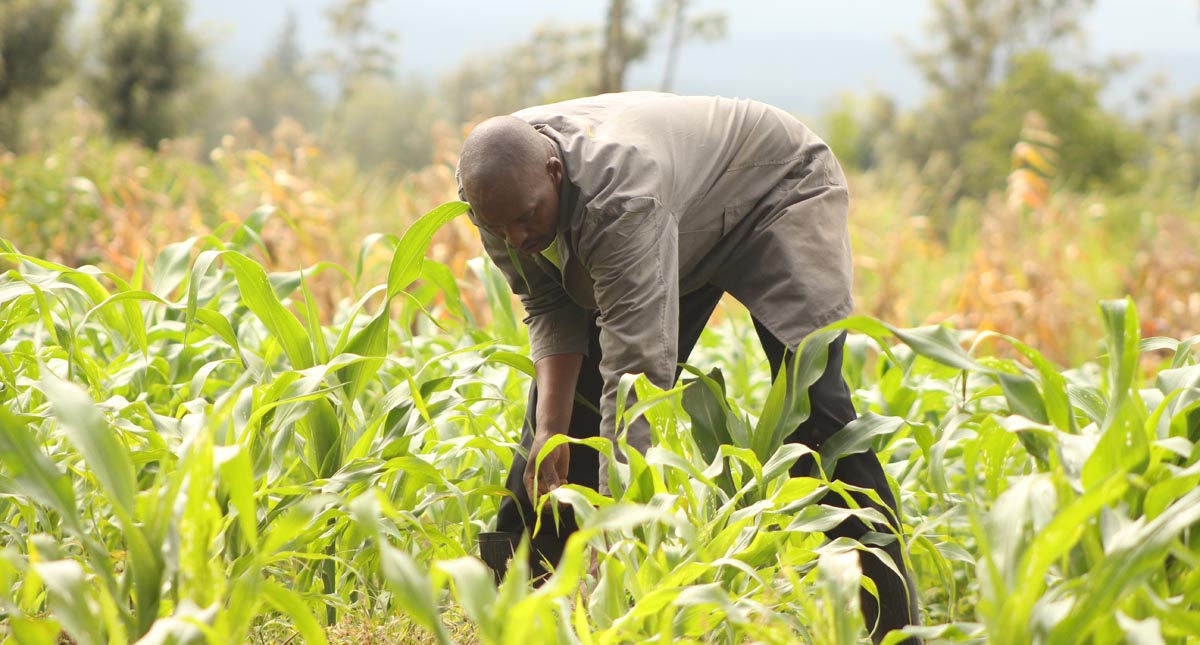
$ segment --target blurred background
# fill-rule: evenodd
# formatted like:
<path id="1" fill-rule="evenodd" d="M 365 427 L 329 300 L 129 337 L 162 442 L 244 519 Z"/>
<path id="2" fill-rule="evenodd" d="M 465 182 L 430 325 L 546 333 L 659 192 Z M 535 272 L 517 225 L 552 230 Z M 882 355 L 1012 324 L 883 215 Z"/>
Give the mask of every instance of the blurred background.
<path id="1" fill-rule="evenodd" d="M 263 231 L 263 262 L 282 271 L 327 262 L 357 264 L 363 239 L 374 233 L 398 234 L 418 214 L 455 196 L 452 175 L 458 147 L 473 122 L 535 104 L 606 91 L 653 89 L 760 99 L 793 112 L 831 143 L 851 178 L 859 310 L 903 326 L 939 322 L 1012 334 L 1062 363 L 1096 356 L 1099 298 L 1134 296 L 1145 334 L 1185 337 L 1200 329 L 1200 0 L 849 0 L 839 3 L 790 0 L 608 0 L 409 3 L 374 0 L 0 0 L 0 234 L 26 253 L 74 265 L 92 263 L 125 276 L 164 245 L 193 235 L 218 234 L 266 204 L 275 210 Z M 467 279 L 465 261 L 480 252 L 474 230 L 460 222 L 440 234 L 433 254 Z M 331 305 L 354 289 L 331 278 L 318 288 Z"/>

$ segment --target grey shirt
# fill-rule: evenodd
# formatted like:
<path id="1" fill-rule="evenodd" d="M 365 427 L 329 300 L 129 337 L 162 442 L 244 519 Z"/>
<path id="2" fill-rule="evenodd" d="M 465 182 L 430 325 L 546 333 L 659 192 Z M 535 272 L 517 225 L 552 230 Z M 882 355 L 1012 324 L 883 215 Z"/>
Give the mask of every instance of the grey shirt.
<path id="1" fill-rule="evenodd" d="M 525 109 L 515 114 L 556 144 L 564 167 L 557 241 L 561 271 L 542 256 L 523 255 L 480 227 L 483 244 L 525 306 L 534 361 L 558 353 L 587 353 L 589 315 L 598 311 L 602 353 L 602 437 L 614 438 L 617 385 L 622 374 L 644 373 L 659 388 L 672 386 L 677 362 L 678 303 L 680 295 L 711 283 L 736 297 L 778 338 L 793 349 L 812 330 L 846 316 L 852 308 L 850 252 L 847 229 L 847 194 L 842 173 L 826 144 L 786 112 L 758 102 L 711 97 L 686 97 L 650 92 L 631 92 L 593 97 Z M 628 444 L 644 452 L 650 445 L 649 428 L 642 422 L 628 428 Z"/>

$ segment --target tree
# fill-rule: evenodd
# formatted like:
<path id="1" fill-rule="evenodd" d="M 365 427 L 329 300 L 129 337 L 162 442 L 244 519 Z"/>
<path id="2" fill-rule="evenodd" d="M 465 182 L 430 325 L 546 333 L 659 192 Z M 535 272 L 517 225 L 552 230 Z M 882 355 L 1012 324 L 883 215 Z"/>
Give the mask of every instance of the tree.
<path id="1" fill-rule="evenodd" d="M 16 148 L 21 141 L 20 113 L 28 102 L 58 81 L 65 66 L 66 50 L 63 44 L 63 31 L 72 7 L 72 0 L 4 0 L 0 5 L 0 147 Z"/>
<path id="2" fill-rule="evenodd" d="M 496 114 L 508 113 L 526 106 L 585 95 L 595 90 L 598 80 L 600 49 L 595 25 L 571 26 L 547 24 L 536 27 L 527 41 L 511 47 L 493 56 L 480 57 L 461 66 L 442 81 L 441 93 L 446 104 L 445 116 L 453 123 L 461 123 Z"/>
<path id="3" fill-rule="evenodd" d="M 433 98 L 422 81 L 411 79 L 375 79 L 361 79 L 359 87 L 341 107 L 341 118 L 330 124 L 326 134 L 328 140 L 338 149 L 351 154 L 364 167 L 385 169 L 399 172 L 417 170 L 426 166 L 432 161 L 434 153 L 434 123 L 439 115 Z"/>
<path id="4" fill-rule="evenodd" d="M 630 65 L 647 57 L 664 29 L 669 28 L 667 66 L 664 72 L 664 89 L 669 87 L 678 58 L 678 50 L 686 40 L 719 38 L 724 35 L 725 19 L 723 13 L 711 12 L 688 17 L 688 2 L 680 0 L 659 0 L 654 12 L 644 17 L 635 16 L 628 0 L 611 0 L 604 25 L 567 25 L 545 24 L 537 27 L 527 42 L 519 44 L 485 60 L 465 64 L 444 80 L 442 91 L 448 104 L 447 113 L 459 123 L 490 115 L 509 112 L 526 106 L 596 93 L 625 90 L 625 73 Z"/>
<path id="5" fill-rule="evenodd" d="M 656 9 L 646 18 L 638 19 L 630 10 L 628 0 L 610 0 L 603 36 L 603 43 L 599 53 L 599 72 L 596 92 L 621 92 L 625 87 L 625 74 L 631 64 L 645 58 L 651 50 L 651 46 L 664 30 L 668 30 L 667 54 L 662 89 L 668 89 L 672 83 L 680 49 L 685 41 L 697 38 L 708 41 L 724 37 L 726 21 L 723 13 L 709 12 L 688 18 L 689 0 L 659 0 Z"/>
<path id="6" fill-rule="evenodd" d="M 306 68 L 299 40 L 298 23 L 294 11 L 289 11 L 285 25 L 274 47 L 257 70 L 245 80 L 243 92 L 245 96 L 246 114 L 259 132 L 266 133 L 276 126 L 281 119 L 289 116 L 308 128 L 316 127 L 322 108 L 321 98 L 313 86 L 310 73 Z"/>
<path id="7" fill-rule="evenodd" d="M 1013 58 L 1010 74 L 990 92 L 984 112 L 972 125 L 972 140 L 962 152 L 969 183 L 966 187 L 969 193 L 981 193 L 1002 184 L 1011 169 L 1011 152 L 1018 139 L 1027 113 L 1036 112 L 1045 119 L 1044 129 L 1058 139 L 1055 175 L 1068 187 L 1084 189 L 1102 186 L 1121 188 L 1128 178 L 1125 173 L 1141 150 L 1140 137 L 1118 117 L 1104 110 L 1099 101 L 1100 83 L 1054 67 L 1050 54 L 1043 51 L 1031 51 Z"/>
<path id="8" fill-rule="evenodd" d="M 689 20 L 687 16 L 691 0 L 664 0 L 660 5 L 660 12 L 665 14 L 668 27 L 667 51 L 663 77 L 660 87 L 661 91 L 670 91 L 674 83 L 674 78 L 678 65 L 680 51 L 685 41 L 698 39 L 707 42 L 714 41 L 724 37 L 727 23 L 725 13 L 711 12 L 695 16 Z"/>
<path id="9" fill-rule="evenodd" d="M 334 75 L 339 92 L 339 103 L 347 100 L 360 82 L 374 78 L 390 78 L 396 62 L 394 47 L 397 36 L 394 32 L 377 28 L 371 21 L 370 14 L 375 0 L 338 0 L 326 10 L 325 14 L 330 23 L 331 29 L 337 45 L 322 52 L 320 57 L 322 67 Z"/>
<path id="10" fill-rule="evenodd" d="M 986 111 L 989 98 L 997 84 L 1008 77 L 1016 57 L 1023 52 L 1035 49 L 1056 52 L 1071 40 L 1082 42 L 1080 23 L 1083 14 L 1094 5 L 1094 0 L 934 0 L 926 48 L 912 48 L 912 59 L 931 87 L 931 98 L 917 113 L 915 132 L 911 132 L 906 147 L 917 161 L 937 154 L 948 156 L 951 167 L 961 165 L 963 147 L 972 139 L 974 124 Z"/>
<path id="11" fill-rule="evenodd" d="M 101 34 L 96 43 L 97 69 L 90 74 L 89 83 L 95 104 L 107 117 L 110 129 L 119 135 L 137 138 L 153 146 L 162 138 L 174 135 L 182 125 L 181 108 L 177 103 L 180 93 L 201 71 L 201 48 L 186 29 L 188 6 L 186 0 L 104 0 L 98 12 L 96 33 Z"/>

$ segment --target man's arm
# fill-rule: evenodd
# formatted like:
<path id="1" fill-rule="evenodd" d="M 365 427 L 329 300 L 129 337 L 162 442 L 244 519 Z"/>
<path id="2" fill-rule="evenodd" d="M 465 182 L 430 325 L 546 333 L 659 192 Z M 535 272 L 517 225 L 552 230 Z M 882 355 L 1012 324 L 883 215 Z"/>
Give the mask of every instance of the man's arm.
<path id="1" fill-rule="evenodd" d="M 583 355 L 572 353 L 545 356 L 536 362 L 537 406 L 535 413 L 536 429 L 524 475 L 525 486 L 531 501 L 567 483 L 569 464 L 569 444 L 562 444 L 553 449 L 538 466 L 537 459 L 545 443 L 553 436 L 567 433 L 571 419 L 575 392 Z"/>

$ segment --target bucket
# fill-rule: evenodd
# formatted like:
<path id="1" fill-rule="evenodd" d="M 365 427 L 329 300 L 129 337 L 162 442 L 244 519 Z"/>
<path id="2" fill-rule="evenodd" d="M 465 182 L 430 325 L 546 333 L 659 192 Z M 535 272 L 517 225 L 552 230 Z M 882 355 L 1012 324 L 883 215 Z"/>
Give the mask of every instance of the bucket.
<path id="1" fill-rule="evenodd" d="M 507 570 L 508 565 L 523 537 L 523 533 L 517 532 L 481 532 L 479 538 L 480 556 L 487 566 L 492 570 L 496 583 L 500 584 Z"/>

